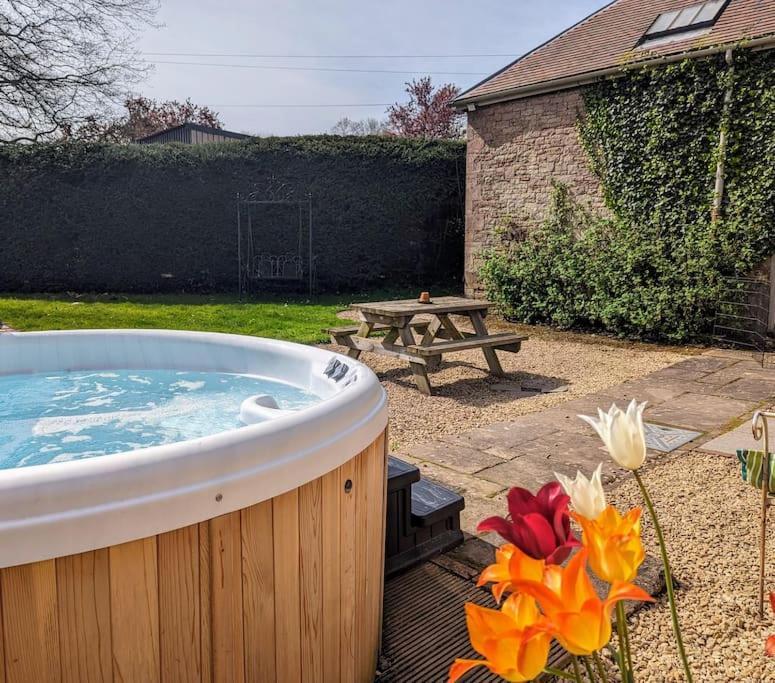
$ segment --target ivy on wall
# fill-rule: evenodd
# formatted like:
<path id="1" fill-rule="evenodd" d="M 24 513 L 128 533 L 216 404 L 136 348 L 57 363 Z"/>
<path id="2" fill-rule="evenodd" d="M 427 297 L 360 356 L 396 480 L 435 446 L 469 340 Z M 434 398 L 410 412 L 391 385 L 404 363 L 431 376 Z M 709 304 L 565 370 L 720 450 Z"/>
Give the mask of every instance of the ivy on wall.
<path id="1" fill-rule="evenodd" d="M 723 54 L 704 59 L 693 59 L 658 68 L 637 69 L 590 87 L 584 93 L 586 114 L 579 124 L 579 135 L 592 169 L 601 181 L 608 215 L 593 215 L 576 204 L 567 188 L 555 183 L 545 224 L 519 242 L 504 237 L 485 256 L 482 276 L 489 292 L 513 318 L 568 327 L 592 327 L 625 335 L 679 342 L 703 337 L 711 331 L 715 308 L 728 275 L 748 274 L 772 252 L 775 235 L 775 53 L 736 48 L 730 67 Z M 724 156 L 725 193 L 720 219 L 711 218 L 722 129 L 729 139 Z M 728 89 L 732 97 L 725 110 L 724 99 Z"/>

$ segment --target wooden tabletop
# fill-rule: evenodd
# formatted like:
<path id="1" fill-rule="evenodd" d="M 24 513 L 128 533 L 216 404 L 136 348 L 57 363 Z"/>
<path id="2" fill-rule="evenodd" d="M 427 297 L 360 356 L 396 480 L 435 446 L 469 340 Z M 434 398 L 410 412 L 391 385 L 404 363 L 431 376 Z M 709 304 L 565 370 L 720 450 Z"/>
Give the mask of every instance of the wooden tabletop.
<path id="1" fill-rule="evenodd" d="M 470 299 L 461 297 L 448 296 L 432 298 L 431 303 L 425 304 L 418 303 L 416 299 L 377 302 L 355 303 L 350 306 L 354 310 L 377 315 L 392 317 L 403 317 L 424 314 L 445 314 L 481 310 L 486 310 L 491 307 L 493 303 L 483 300 Z"/>

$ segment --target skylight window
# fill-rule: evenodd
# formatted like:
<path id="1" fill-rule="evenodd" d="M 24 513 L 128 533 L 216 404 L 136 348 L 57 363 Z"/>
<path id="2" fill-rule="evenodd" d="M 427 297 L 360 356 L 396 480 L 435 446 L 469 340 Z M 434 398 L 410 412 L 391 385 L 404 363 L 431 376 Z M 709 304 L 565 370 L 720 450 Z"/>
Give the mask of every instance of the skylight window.
<path id="1" fill-rule="evenodd" d="M 730 0 L 707 0 L 709 1 L 670 11 L 660 14 L 644 35 L 643 40 L 649 40 L 696 30 L 709 27 L 714 25 L 726 7 Z"/>

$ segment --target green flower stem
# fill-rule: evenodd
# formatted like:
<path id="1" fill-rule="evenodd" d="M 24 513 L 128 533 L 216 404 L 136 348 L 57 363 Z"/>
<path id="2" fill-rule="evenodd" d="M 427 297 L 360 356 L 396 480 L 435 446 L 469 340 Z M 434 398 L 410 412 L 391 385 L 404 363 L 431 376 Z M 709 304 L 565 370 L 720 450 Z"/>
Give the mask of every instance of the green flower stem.
<path id="1" fill-rule="evenodd" d="M 617 622 L 618 646 L 616 649 L 616 657 L 621 676 L 622 683 L 630 683 L 628 673 L 626 662 L 623 627 L 619 612 L 619 607 L 622 603 L 617 603 L 616 611 L 617 617 Z"/>
<path id="2" fill-rule="evenodd" d="M 624 607 L 624 603 L 620 601 L 616 606 L 617 629 L 619 640 L 619 652 L 621 656 L 621 663 L 625 665 L 625 670 L 622 671 L 622 676 L 624 683 L 630 683 L 634 680 L 633 673 L 626 618 Z"/>
<path id="3" fill-rule="evenodd" d="M 548 674 L 564 680 L 577 681 L 576 677 L 572 675 L 558 669 L 548 666 L 544 668 L 544 672 Z"/>
<path id="4" fill-rule="evenodd" d="M 626 619 L 624 604 L 622 602 L 622 609 L 624 628 L 627 661 L 628 663 L 628 667 L 631 676 L 634 681 L 634 670 L 632 662 L 631 646 L 630 642 L 629 629 L 628 623 Z"/>
<path id="5" fill-rule="evenodd" d="M 595 678 L 591 663 L 590 662 L 589 657 L 583 657 L 582 659 L 586 672 L 588 678 L 591 683 L 595 683 Z"/>
<path id="6" fill-rule="evenodd" d="M 594 652 L 593 657 L 599 674 L 600 680 L 604 683 L 608 683 L 608 678 L 602 661 L 598 652 Z"/>
<path id="7" fill-rule="evenodd" d="M 634 469 L 633 473 L 642 494 L 646 506 L 653 523 L 659 544 L 664 571 L 668 598 L 671 614 L 673 631 L 687 682 L 693 683 L 693 678 L 684 647 L 677 611 L 673 587 L 672 575 L 663 534 L 652 502 L 646 488 L 638 471 Z"/>
<path id="8" fill-rule="evenodd" d="M 575 679 L 578 683 L 582 683 L 581 674 L 580 668 L 578 663 L 578 659 L 576 656 L 572 656 L 571 659 L 574 672 Z"/>

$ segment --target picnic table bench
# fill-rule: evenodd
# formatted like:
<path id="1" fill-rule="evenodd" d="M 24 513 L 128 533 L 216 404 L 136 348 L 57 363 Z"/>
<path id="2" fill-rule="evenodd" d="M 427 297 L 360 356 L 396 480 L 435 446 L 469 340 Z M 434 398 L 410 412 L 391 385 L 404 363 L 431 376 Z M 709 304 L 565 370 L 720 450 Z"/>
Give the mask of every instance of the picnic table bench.
<path id="1" fill-rule="evenodd" d="M 437 366 L 444 354 L 481 348 L 491 373 L 497 376 L 505 375 L 495 350 L 517 353 L 527 337 L 516 333 L 489 334 L 484 320 L 491 305 L 490 302 L 459 297 L 440 297 L 429 303 L 420 303 L 415 300 L 404 300 L 354 304 L 350 307 L 358 313 L 360 324 L 325 329 L 333 343 L 347 347 L 349 356 L 357 359 L 364 351 L 401 359 L 409 363 L 418 388 L 427 395 L 433 394 L 426 370 Z M 474 332 L 460 331 L 451 319 L 451 315 L 466 316 L 471 322 Z M 385 332 L 382 338 L 369 338 L 372 334 Z"/>

